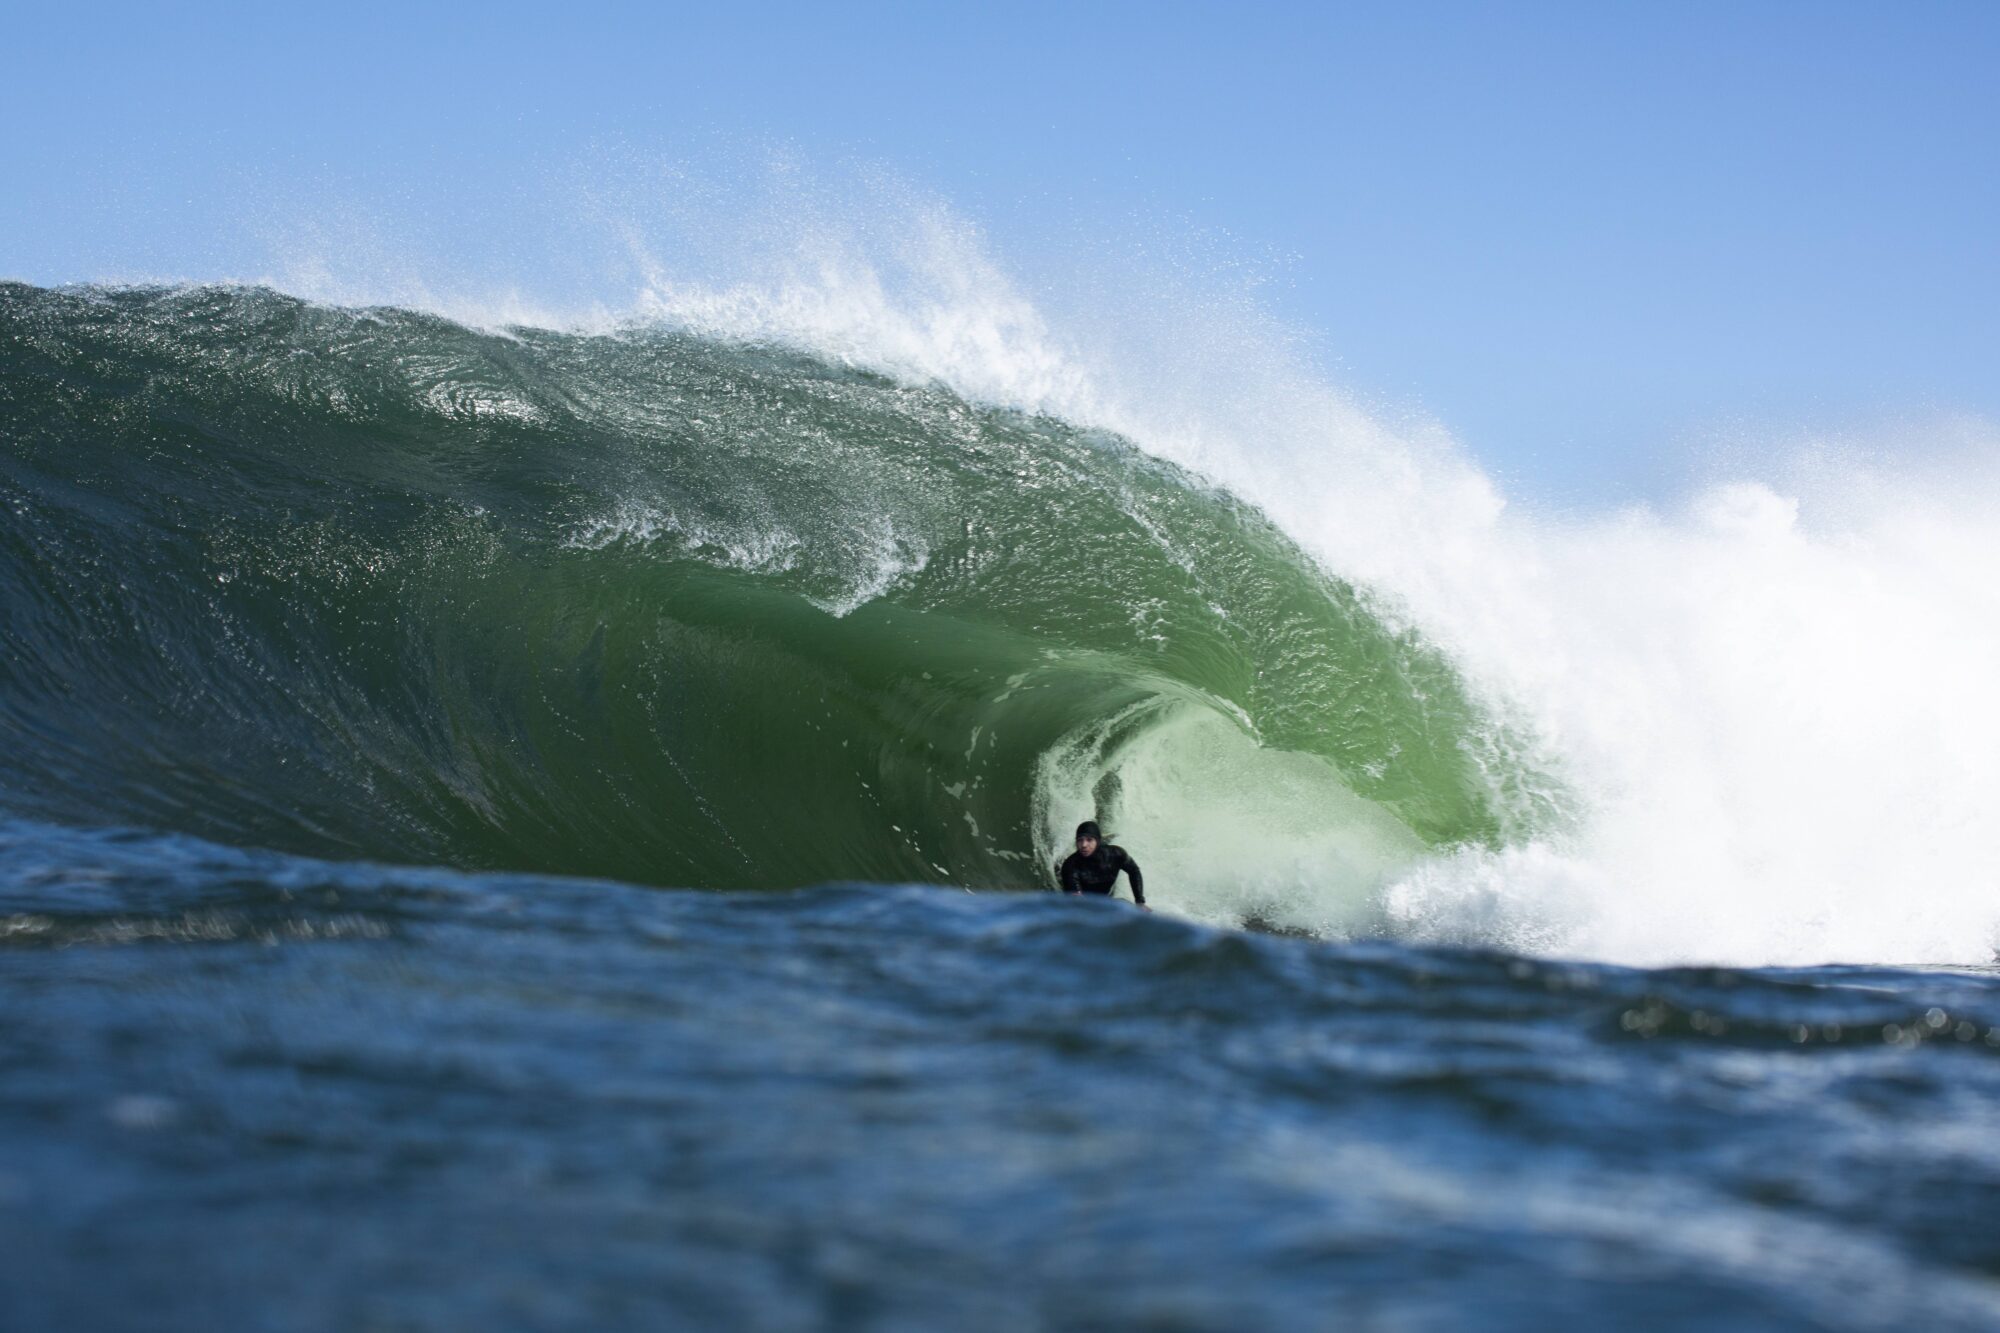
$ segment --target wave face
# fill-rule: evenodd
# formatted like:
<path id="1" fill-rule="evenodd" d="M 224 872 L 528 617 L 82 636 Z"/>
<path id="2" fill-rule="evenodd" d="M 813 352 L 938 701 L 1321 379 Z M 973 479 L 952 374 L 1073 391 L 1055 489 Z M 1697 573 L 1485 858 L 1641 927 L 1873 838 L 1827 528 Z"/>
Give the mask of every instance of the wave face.
<path id="1" fill-rule="evenodd" d="M 1384 885 L 1439 849 L 1496 848 L 1563 822 L 1563 798 L 1432 647 L 1384 619 L 1252 507 L 1118 438 L 787 350 L 669 331 L 483 333 L 407 310 L 338 310 L 247 287 L 44 291 L 0 286 L 0 563 L 8 593 L 0 605 L 0 802 L 14 814 L 78 825 L 135 824 L 285 851 L 742 889 L 859 878 L 1034 887 L 1072 821 L 1095 814 L 1137 844 L 1176 907 L 1198 916 L 1340 931 L 1369 923 Z"/>

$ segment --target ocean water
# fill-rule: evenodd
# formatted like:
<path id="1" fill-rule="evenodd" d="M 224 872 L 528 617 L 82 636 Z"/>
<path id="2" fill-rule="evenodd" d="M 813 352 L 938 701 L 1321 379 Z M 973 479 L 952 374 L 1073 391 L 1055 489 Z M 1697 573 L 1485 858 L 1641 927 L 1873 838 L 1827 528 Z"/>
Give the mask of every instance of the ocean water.
<path id="1" fill-rule="evenodd" d="M 1137 379 L 942 241 L 916 295 L 826 264 L 798 283 L 693 287 L 658 280 L 620 317 L 516 323 L 238 286 L 0 288 L 0 1257 L 0 1327 L 39 1328 L 753 1327 L 758 1328 L 2000 1328 L 2000 897 L 1990 868 L 2000 776 L 1995 491 L 1970 463 L 1941 479 L 1825 457 L 1785 478 L 1723 478 L 1674 511 L 1528 516 L 1445 438 L 1383 426 L 1282 356 L 1245 357 L 1213 321 Z M 1154 914 L 1046 893 L 1071 825 L 1100 818 L 1146 867 Z"/>
<path id="2" fill-rule="evenodd" d="M 0 1068 L 0 1305 L 9 1328 L 1386 1328 L 1966 1329 L 2000 1327 L 2000 1169 L 1992 1112 L 2000 1090 L 2000 979 L 1991 970 L 1626 968 L 1377 941 L 1337 944 L 1235 931 L 1058 895 L 851 884 L 755 895 L 322 861 L 192 840 L 14 824 L 0 831 Z"/>

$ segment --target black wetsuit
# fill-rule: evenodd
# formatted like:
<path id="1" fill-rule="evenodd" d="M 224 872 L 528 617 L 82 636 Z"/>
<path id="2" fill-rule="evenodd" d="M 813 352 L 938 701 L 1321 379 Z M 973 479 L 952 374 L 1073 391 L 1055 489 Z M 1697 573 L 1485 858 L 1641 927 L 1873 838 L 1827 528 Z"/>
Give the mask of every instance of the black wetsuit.
<path id="1" fill-rule="evenodd" d="M 1143 880 L 1138 863 L 1120 847 L 1101 842 L 1095 854 L 1087 857 L 1080 852 L 1073 853 L 1060 864 L 1059 875 L 1062 891 L 1071 894 L 1084 893 L 1109 896 L 1113 891 L 1118 874 L 1122 869 L 1128 876 L 1134 901 L 1144 905 Z"/>

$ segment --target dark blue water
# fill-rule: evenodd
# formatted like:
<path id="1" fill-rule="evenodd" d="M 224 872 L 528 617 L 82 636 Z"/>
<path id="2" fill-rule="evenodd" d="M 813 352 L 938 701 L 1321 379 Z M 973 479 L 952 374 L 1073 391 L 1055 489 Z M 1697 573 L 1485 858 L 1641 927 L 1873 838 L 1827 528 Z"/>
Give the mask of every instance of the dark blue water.
<path id="1" fill-rule="evenodd" d="M 1342 946 L 1202 928 L 1111 903 L 920 888 L 828 887 L 771 896 L 664 891 L 600 882 L 340 865 L 166 837 L 10 824 L 0 837 L 0 1329 L 816 1328 L 1917 1329 L 2000 1327 L 2000 975 L 1887 969 L 1638 971 L 1380 944 Z"/>

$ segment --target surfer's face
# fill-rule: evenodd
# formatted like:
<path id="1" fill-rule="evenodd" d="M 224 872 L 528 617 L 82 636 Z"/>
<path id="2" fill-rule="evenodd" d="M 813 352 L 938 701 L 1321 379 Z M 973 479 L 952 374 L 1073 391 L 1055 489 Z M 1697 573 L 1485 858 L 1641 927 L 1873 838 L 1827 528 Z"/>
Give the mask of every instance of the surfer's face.
<path id="1" fill-rule="evenodd" d="M 1095 854 L 1099 844 L 1096 838 L 1086 836 L 1077 838 L 1076 843 L 1077 851 L 1086 856 L 1091 856 Z"/>

